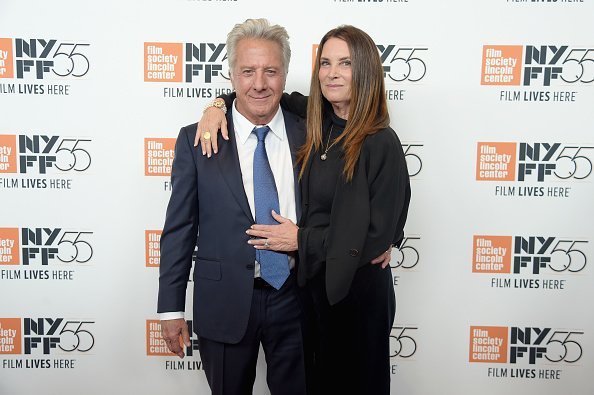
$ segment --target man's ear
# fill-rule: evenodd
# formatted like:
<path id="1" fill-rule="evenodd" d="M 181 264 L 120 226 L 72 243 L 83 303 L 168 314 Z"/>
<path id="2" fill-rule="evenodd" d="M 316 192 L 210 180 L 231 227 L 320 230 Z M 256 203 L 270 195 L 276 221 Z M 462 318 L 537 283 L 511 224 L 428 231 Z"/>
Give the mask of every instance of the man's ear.
<path id="1" fill-rule="evenodd" d="M 234 91 L 235 91 L 234 81 L 233 74 L 230 68 L 229 70 L 229 76 L 231 83 L 233 92 Z"/>

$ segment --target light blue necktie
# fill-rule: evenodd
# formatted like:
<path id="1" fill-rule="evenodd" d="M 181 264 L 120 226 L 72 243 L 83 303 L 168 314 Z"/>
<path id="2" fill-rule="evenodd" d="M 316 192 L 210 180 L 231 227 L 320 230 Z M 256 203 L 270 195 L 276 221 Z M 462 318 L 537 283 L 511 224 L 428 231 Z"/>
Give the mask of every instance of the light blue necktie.
<path id="1" fill-rule="evenodd" d="M 256 223 L 261 224 L 279 224 L 272 216 L 270 211 L 274 210 L 276 213 L 280 213 L 278 195 L 273 174 L 268 159 L 265 146 L 265 139 L 270 129 L 268 126 L 254 128 L 253 133 L 258 137 L 258 142 L 254 153 L 253 164 L 253 174 L 254 194 Z M 260 265 L 262 279 L 263 279 L 277 290 L 281 288 L 289 275 L 288 258 L 286 254 L 276 252 L 267 250 L 256 250 L 256 258 Z"/>

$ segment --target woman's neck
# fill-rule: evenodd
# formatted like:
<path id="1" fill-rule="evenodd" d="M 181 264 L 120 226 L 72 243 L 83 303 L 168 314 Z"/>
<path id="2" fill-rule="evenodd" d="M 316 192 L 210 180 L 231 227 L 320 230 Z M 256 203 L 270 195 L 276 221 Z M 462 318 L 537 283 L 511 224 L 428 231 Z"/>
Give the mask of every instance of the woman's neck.
<path id="1" fill-rule="evenodd" d="M 347 120 L 348 120 L 349 110 L 349 106 L 344 104 L 336 104 L 332 103 L 333 110 L 336 116 L 337 116 L 342 119 Z"/>

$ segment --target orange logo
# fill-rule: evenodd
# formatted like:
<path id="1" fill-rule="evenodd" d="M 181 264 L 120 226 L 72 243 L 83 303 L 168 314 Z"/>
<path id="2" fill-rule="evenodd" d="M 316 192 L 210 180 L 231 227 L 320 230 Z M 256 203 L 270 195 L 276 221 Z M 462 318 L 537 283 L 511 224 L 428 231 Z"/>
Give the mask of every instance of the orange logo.
<path id="1" fill-rule="evenodd" d="M 312 72 L 315 68 L 315 63 L 318 49 L 319 45 L 320 44 L 313 44 L 312 47 Z"/>
<path id="2" fill-rule="evenodd" d="M 481 79 L 481 85 L 520 85 L 523 50 L 523 46 L 513 45 L 506 46 L 494 45 L 483 45 L 483 57 Z"/>
<path id="3" fill-rule="evenodd" d="M 160 261 L 160 241 L 162 230 L 145 230 L 146 261 L 146 267 L 159 267 Z"/>
<path id="4" fill-rule="evenodd" d="M 162 336 L 161 329 L 161 325 L 159 320 L 146 320 L 146 336 L 147 356 L 170 356 L 174 355 L 168 348 Z M 180 345 L 181 343 L 181 337 L 180 339 Z"/>
<path id="5" fill-rule="evenodd" d="M 19 253 L 19 228 L 0 228 L 0 265 L 16 265 L 20 264 Z"/>
<path id="6" fill-rule="evenodd" d="M 144 42 L 144 82 L 182 82 L 182 72 L 183 44 L 179 43 L 158 43 Z"/>
<path id="7" fill-rule="evenodd" d="M 176 138 L 145 138 L 145 176 L 170 176 L 174 155 L 174 153 Z"/>
<path id="8" fill-rule="evenodd" d="M 477 157 L 476 180 L 481 181 L 514 181 L 516 169 L 516 143 L 500 142 L 479 142 L 477 145 Z"/>
<path id="9" fill-rule="evenodd" d="M 21 341 L 21 319 L 17 318 L 0 318 L 0 354 L 21 354 L 22 350 Z"/>
<path id="10" fill-rule="evenodd" d="M 484 326 L 470 326 L 470 341 L 469 362 L 500 363 L 507 363 L 508 338 L 508 327 Z"/>
<path id="11" fill-rule="evenodd" d="M 16 135 L 0 135 L 0 173 L 16 173 L 17 171 L 16 165 L 17 161 L 17 156 Z"/>
<path id="12" fill-rule="evenodd" d="M 511 260 L 512 236 L 481 236 L 475 235 L 473 239 L 473 264 L 472 271 L 476 273 L 511 273 Z"/>
<path id="13" fill-rule="evenodd" d="M 0 38 L 0 78 L 13 78 L 14 73 L 13 64 L 13 60 L 12 39 L 8 38 Z"/>

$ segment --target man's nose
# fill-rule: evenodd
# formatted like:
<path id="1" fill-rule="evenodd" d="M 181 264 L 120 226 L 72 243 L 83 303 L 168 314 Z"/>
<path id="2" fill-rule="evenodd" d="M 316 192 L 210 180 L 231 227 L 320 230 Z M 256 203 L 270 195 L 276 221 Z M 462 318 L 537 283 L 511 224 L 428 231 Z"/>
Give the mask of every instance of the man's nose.
<path id="1" fill-rule="evenodd" d="M 254 85 L 254 89 L 259 90 L 265 90 L 267 87 L 267 83 L 266 79 L 265 74 L 264 72 L 256 72 L 255 74 Z"/>

